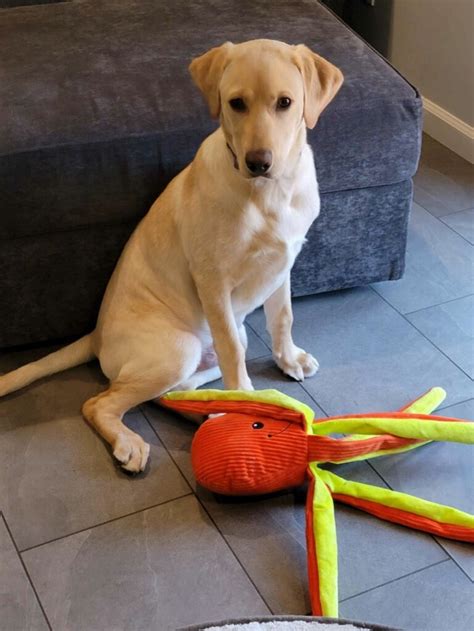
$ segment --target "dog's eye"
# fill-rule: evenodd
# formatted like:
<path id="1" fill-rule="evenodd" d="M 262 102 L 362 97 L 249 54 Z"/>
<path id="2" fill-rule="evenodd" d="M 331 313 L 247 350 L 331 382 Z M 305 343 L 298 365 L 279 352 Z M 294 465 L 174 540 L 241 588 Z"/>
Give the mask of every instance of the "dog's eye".
<path id="1" fill-rule="evenodd" d="M 288 97 L 280 97 L 277 102 L 277 109 L 286 109 L 290 107 L 292 100 Z"/>
<path id="2" fill-rule="evenodd" d="M 252 428 L 255 429 L 260 429 L 264 428 L 264 424 L 261 422 L 255 422 L 252 424 Z"/>
<path id="3" fill-rule="evenodd" d="M 242 98 L 234 98 L 229 101 L 229 104 L 234 111 L 239 112 L 243 112 L 247 109 L 245 103 Z"/>

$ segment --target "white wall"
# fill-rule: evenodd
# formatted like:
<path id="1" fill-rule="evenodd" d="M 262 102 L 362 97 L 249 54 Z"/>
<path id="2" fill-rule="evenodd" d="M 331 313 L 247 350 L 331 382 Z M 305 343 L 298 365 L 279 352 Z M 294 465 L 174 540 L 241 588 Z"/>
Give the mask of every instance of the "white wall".
<path id="1" fill-rule="evenodd" d="M 428 101 L 425 108 L 428 133 L 442 135 L 436 138 L 445 144 L 454 143 L 453 149 L 461 153 L 474 150 L 474 0 L 394 0 L 389 55 L 390 62 L 414 84 Z M 472 161 L 474 156 L 463 155 Z"/>

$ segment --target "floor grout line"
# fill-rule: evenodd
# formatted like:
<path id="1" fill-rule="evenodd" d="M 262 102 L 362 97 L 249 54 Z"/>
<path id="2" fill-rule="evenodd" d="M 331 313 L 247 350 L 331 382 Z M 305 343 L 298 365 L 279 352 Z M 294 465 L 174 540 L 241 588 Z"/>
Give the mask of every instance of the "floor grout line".
<path id="1" fill-rule="evenodd" d="M 258 355 L 250 359 L 246 357 L 247 362 L 262 358 L 267 357 L 272 354 L 272 350 L 266 342 L 260 335 L 247 321 L 244 321 L 244 326 L 252 332 L 257 338 L 265 347 L 267 351 L 266 354 Z M 247 349 L 248 352 L 248 346 Z"/>
<path id="2" fill-rule="evenodd" d="M 383 476 L 376 468 L 372 463 L 372 459 L 368 459 L 363 462 L 366 462 L 372 470 L 380 479 L 386 485 L 389 490 L 394 490 L 393 488 L 389 483 Z"/>
<path id="3" fill-rule="evenodd" d="M 272 353 L 272 348 L 260 334 L 258 331 L 253 328 L 251 324 L 247 321 L 245 321 L 246 327 L 247 325 L 258 338 L 266 347 L 268 349 L 270 354 Z"/>
<path id="4" fill-rule="evenodd" d="M 474 207 L 470 207 L 462 210 L 456 211 L 455 212 L 444 215 L 441 215 L 437 217 L 442 220 L 445 217 L 449 217 L 454 215 L 472 210 L 474 210 Z"/>
<path id="5" fill-rule="evenodd" d="M 389 306 L 398 314 L 414 329 L 425 339 L 441 354 L 454 366 L 461 372 L 470 380 L 473 381 L 469 374 L 441 349 L 425 334 L 408 319 L 405 314 L 401 312 L 385 298 L 385 297 L 378 293 L 374 287 L 370 286 L 370 290 L 371 289 Z"/>
<path id="6" fill-rule="evenodd" d="M 195 497 L 205 513 L 220 535 L 231 553 L 255 590 L 271 614 L 275 613 L 270 606 L 258 588 L 256 584 L 234 550 L 233 549 L 227 539 L 218 526 L 216 522 L 212 517 L 208 510 L 200 498 L 195 493 Z"/>
<path id="7" fill-rule="evenodd" d="M 330 416 L 326 410 L 324 408 L 308 390 L 305 386 L 304 381 L 302 382 L 297 382 L 308 396 L 310 397 L 321 410 L 326 417 Z"/>
<path id="8" fill-rule="evenodd" d="M 428 336 L 409 320 L 406 318 L 404 319 L 421 335 L 436 349 L 444 356 L 455 366 L 469 379 L 473 382 L 473 378 L 458 364 L 445 352 L 436 345 Z"/>
<path id="9" fill-rule="evenodd" d="M 34 595 L 42 613 L 49 630 L 52 631 L 52 626 L 47 615 L 39 596 L 33 581 L 30 575 L 13 536 L 6 519 L 3 513 L 0 512 L 0 518 L 3 522 L 10 538 L 13 546 L 16 552 L 18 558 L 24 571 L 28 581 L 33 591 Z"/>
<path id="10" fill-rule="evenodd" d="M 434 541 L 448 557 L 448 560 L 451 560 L 459 569 L 466 577 L 471 583 L 474 583 L 474 579 L 472 579 L 469 575 L 463 568 L 460 564 L 451 554 L 448 549 L 446 549 L 438 539 L 436 536 L 432 535 L 431 537 Z"/>
<path id="11" fill-rule="evenodd" d="M 403 315 L 408 316 L 424 311 L 434 308 L 442 306 L 448 304 L 474 296 L 474 293 L 469 293 L 469 294 L 455 298 L 444 301 L 436 304 L 421 308 L 422 309 L 416 309 L 412 311 L 404 313 Z"/>
<path id="12" fill-rule="evenodd" d="M 394 583 L 429 569 L 450 561 L 451 559 L 447 558 L 431 564 L 419 569 L 383 583 L 374 587 L 370 588 L 352 596 L 343 599 L 338 602 L 342 603 L 349 601 L 360 596 L 374 591 L 380 588 Z"/>
<path id="13" fill-rule="evenodd" d="M 460 237 L 465 241 L 472 247 L 474 247 L 474 246 L 465 236 L 460 233 L 454 228 L 447 223 L 440 217 L 436 217 L 443 225 L 444 226 L 451 230 L 452 232 Z M 452 215 L 446 215 L 445 217 L 451 216 L 458 213 L 454 212 L 456 213 L 452 213 Z M 464 211 L 458 211 L 461 212 L 466 212 Z"/>
<path id="14" fill-rule="evenodd" d="M 148 417 L 146 411 L 146 404 L 150 404 L 152 402 L 144 402 L 138 406 L 138 407 L 148 426 L 159 442 L 161 446 L 166 452 L 187 486 L 190 492 L 190 494 L 195 495 L 194 490 L 185 475 L 181 470 L 181 469 L 175 461 L 171 456 L 167 447 L 161 438 L 158 434 L 154 426 Z M 160 405 L 153 401 L 153 405 L 159 410 L 166 410 L 166 408 L 162 408 Z M 179 416 L 179 412 L 171 410 L 167 410 L 167 411 Z M 199 424 L 195 422 L 195 432 L 199 428 Z M 186 419 L 182 417 L 183 419 L 190 423 L 191 423 L 190 419 Z"/>
<path id="15" fill-rule="evenodd" d="M 199 498 L 193 489 L 191 493 L 204 511 L 229 550 L 246 576 L 258 595 L 261 599 L 271 614 L 275 613 L 273 611 L 244 566 L 233 549 L 225 536 L 207 509 L 200 497 Z M 184 477 L 186 477 L 171 453 L 161 439 L 153 424 L 149 420 L 144 410 L 143 414 L 157 437 L 163 445 L 169 457 Z M 190 488 L 192 488 L 188 480 L 185 478 Z"/>
<path id="16" fill-rule="evenodd" d="M 464 404 L 474 400 L 473 398 L 468 398 L 468 399 L 461 401 L 457 403 L 450 403 L 441 407 L 437 408 L 438 411 L 442 411 L 451 407 Z"/>
<path id="17" fill-rule="evenodd" d="M 421 189 L 422 192 L 426 193 L 435 199 L 437 197 L 425 187 L 414 181 L 415 176 L 416 178 L 417 172 L 413 177 L 413 202 L 417 204 L 421 207 L 431 215 L 436 218 L 445 217 L 468 210 L 472 209 L 472 206 L 464 207 L 456 210 L 452 210 L 443 215 L 436 215 L 427 208 L 425 206 L 415 199 L 416 188 Z"/>
<path id="18" fill-rule="evenodd" d="M 456 214 L 464 212 L 468 210 L 471 210 L 471 207 L 463 208 L 459 210 L 453 210 L 450 214 L 449 212 L 445 214 L 441 215 L 437 215 L 432 212 L 422 204 L 414 198 L 413 197 L 413 202 L 415 203 L 422 208 L 432 216 L 433 218 L 441 220 L 441 218 L 445 218 Z M 425 190 L 427 189 L 423 189 L 424 192 L 429 192 Z M 441 222 L 445 225 L 448 225 L 443 222 Z M 419 188 L 423 188 L 421 187 L 418 185 Z"/>
<path id="19" fill-rule="evenodd" d="M 64 535 L 52 539 L 32 546 L 27 547 L 19 551 L 20 555 L 30 551 L 73 536 L 114 522 L 158 507 L 163 506 L 174 501 L 182 499 L 194 494 L 191 492 L 183 494 L 156 504 L 144 507 L 135 511 L 106 520 Z"/>
<path id="20" fill-rule="evenodd" d="M 250 358 L 246 358 L 246 363 L 249 363 L 254 361 L 257 360 L 266 359 L 264 358 L 271 359 L 272 356 L 270 351 L 265 354 L 260 355 Z M 208 382 L 211 383 L 213 382 Z"/>

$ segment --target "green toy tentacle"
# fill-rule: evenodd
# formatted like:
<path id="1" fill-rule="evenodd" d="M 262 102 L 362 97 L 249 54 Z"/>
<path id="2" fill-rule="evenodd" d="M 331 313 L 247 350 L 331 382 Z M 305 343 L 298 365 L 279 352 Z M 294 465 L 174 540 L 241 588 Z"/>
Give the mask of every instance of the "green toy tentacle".
<path id="1" fill-rule="evenodd" d="M 319 422 L 313 424 L 313 433 L 319 435 L 326 435 L 331 433 L 382 434 L 389 434 L 403 438 L 457 442 L 472 444 L 474 440 L 474 424 L 456 419 L 416 414 L 396 413 L 392 414 L 377 414 L 370 416 L 353 416 L 341 417 Z"/>
<path id="2" fill-rule="evenodd" d="M 446 391 L 439 387 L 434 387 L 418 398 L 400 410 L 401 412 L 411 414 L 432 414 L 446 398 Z M 374 436 L 351 434 L 344 439 L 347 440 L 353 440 L 368 439 Z M 426 443 L 419 443 L 415 446 L 419 446 Z"/>
<path id="3" fill-rule="evenodd" d="M 314 413 L 310 407 L 299 401 L 274 389 L 258 390 L 252 391 L 205 389 L 206 390 L 184 391 L 171 391 L 162 397 L 163 400 L 180 401 L 233 401 L 252 402 L 276 405 L 291 410 L 302 413 L 304 417 L 308 432 L 311 433 L 311 424 L 314 419 Z"/>
<path id="4" fill-rule="evenodd" d="M 474 541 L 474 516 L 452 507 L 439 504 L 385 488 L 348 481 L 327 470 L 319 470 L 318 474 L 328 487 L 337 500 L 339 496 L 352 497 L 362 501 L 360 505 L 354 502 L 357 507 L 371 512 L 384 519 L 451 538 L 461 540 Z M 423 525 L 422 519 L 417 525 L 415 518 L 412 523 L 409 515 L 420 517 L 428 522 L 435 522 L 432 528 L 430 524 Z M 381 506 L 380 514 L 365 507 L 364 503 Z M 383 506 L 390 510 L 384 515 Z"/>
<path id="5" fill-rule="evenodd" d="M 408 405 L 401 409 L 402 412 L 410 414 L 430 414 L 443 402 L 446 397 L 446 391 L 439 387 L 434 387 Z M 360 461 L 385 455 L 390 455 L 400 453 L 418 448 L 431 442 L 431 440 L 414 442 L 401 447 L 390 449 L 376 451 L 358 456 L 338 461 L 339 464 L 351 462 Z M 361 441 L 366 440 L 368 441 L 378 435 L 368 435 L 352 434 L 340 440 L 342 441 Z"/>
<path id="6" fill-rule="evenodd" d="M 309 464 L 309 470 L 312 477 L 310 491 L 310 495 L 308 495 L 306 517 L 307 521 L 306 529 L 309 579 L 312 610 L 314 615 L 337 617 L 338 613 L 337 546 L 334 505 L 331 493 L 319 475 L 322 471 L 314 464 Z"/>
<path id="7" fill-rule="evenodd" d="M 430 414 L 446 399 L 446 391 L 442 388 L 438 387 L 434 387 L 405 407 L 400 410 L 406 413 L 425 414 Z"/>

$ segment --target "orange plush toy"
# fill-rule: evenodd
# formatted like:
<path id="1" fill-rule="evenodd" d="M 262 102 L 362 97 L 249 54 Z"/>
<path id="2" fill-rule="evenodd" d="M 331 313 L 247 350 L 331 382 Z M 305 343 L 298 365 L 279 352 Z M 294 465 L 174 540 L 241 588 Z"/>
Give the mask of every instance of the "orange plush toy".
<path id="1" fill-rule="evenodd" d="M 323 462 L 344 463 L 409 450 L 433 440 L 441 440 L 474 443 L 474 424 L 457 419 L 429 415 L 446 396 L 442 388 L 434 388 L 400 412 L 347 416 L 316 420 L 309 407 L 275 390 L 251 392 L 210 390 L 187 392 L 171 392 L 161 399 L 162 405 L 182 413 L 197 415 L 221 414 L 205 421 L 195 434 L 191 451 L 193 468 L 198 483 L 214 492 L 233 495 L 264 494 L 300 485 L 309 477 L 310 483 L 306 511 L 306 531 L 310 596 L 314 615 L 337 616 L 337 549 L 333 500 L 349 504 L 383 519 L 441 536 L 462 541 L 474 541 L 474 517 L 461 511 L 391 490 L 345 480 L 319 466 Z M 331 433 L 352 434 L 343 438 L 332 438 Z"/>

